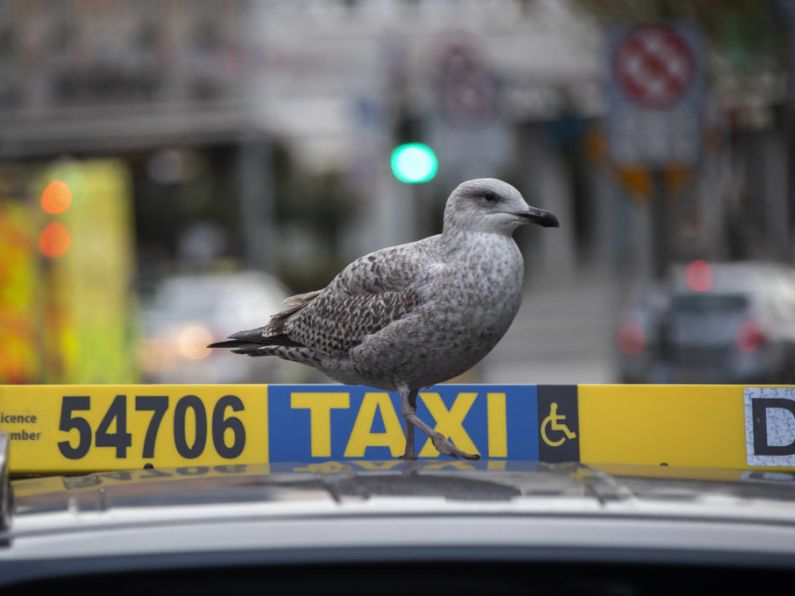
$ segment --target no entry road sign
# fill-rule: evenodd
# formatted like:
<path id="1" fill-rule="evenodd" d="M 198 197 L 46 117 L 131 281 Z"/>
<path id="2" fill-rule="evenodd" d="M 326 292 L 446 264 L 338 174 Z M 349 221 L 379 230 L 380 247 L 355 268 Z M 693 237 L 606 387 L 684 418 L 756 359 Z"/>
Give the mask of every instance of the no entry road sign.
<path id="1" fill-rule="evenodd" d="M 608 121 L 611 157 L 618 163 L 659 167 L 672 164 L 692 164 L 697 160 L 701 143 L 701 108 L 703 92 L 703 72 L 700 37 L 692 27 L 663 24 L 649 24 L 613 30 L 609 36 L 607 70 L 609 108 Z"/>
<path id="2" fill-rule="evenodd" d="M 631 100 L 644 107 L 654 109 L 665 109 L 671 107 L 684 97 L 693 82 L 696 64 L 691 49 L 686 40 L 673 29 L 667 26 L 649 25 L 635 28 L 624 37 L 616 47 L 613 58 L 614 76 L 624 92 Z"/>

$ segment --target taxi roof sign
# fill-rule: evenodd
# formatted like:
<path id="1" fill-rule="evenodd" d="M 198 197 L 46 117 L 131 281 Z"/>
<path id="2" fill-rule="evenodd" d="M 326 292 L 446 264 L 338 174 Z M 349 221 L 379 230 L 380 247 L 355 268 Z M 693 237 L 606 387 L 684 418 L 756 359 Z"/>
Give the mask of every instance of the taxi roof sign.
<path id="1" fill-rule="evenodd" d="M 69 472 L 296 462 L 312 465 L 326 462 L 393 460 L 402 454 L 404 438 L 398 395 L 362 386 L 322 385 L 0 385 L 0 432 L 7 433 L 11 444 L 9 464 L 11 473 Z M 462 448 L 490 460 L 560 462 L 617 465 L 685 466 L 709 468 L 795 471 L 795 387 L 773 386 L 705 385 L 439 385 L 419 394 L 418 414 Z M 419 457 L 425 461 L 441 457 L 430 441 L 420 434 Z"/>

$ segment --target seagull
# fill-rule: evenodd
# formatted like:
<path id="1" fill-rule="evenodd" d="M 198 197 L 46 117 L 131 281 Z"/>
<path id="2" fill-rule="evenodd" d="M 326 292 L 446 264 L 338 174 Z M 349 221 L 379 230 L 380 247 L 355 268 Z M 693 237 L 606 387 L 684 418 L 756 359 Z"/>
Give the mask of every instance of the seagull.
<path id="1" fill-rule="evenodd" d="M 210 344 L 210 348 L 232 348 L 232 352 L 252 356 L 274 356 L 312 366 L 336 381 L 399 392 L 406 428 L 405 459 L 415 459 L 414 430 L 418 426 L 441 454 L 475 460 L 479 455 L 462 452 L 448 438 L 425 423 L 415 412 L 418 390 L 448 380 L 472 368 L 498 343 L 510 326 L 520 307 L 524 267 L 522 256 L 511 234 L 518 227 L 532 222 L 544 227 L 558 227 L 558 220 L 551 212 L 528 205 L 518 190 L 506 182 L 491 177 L 463 182 L 452 192 L 446 202 L 442 233 L 410 243 L 381 249 L 350 262 L 324 289 L 286 298 L 286 309 L 273 315 L 265 326 L 232 334 L 227 340 Z"/>

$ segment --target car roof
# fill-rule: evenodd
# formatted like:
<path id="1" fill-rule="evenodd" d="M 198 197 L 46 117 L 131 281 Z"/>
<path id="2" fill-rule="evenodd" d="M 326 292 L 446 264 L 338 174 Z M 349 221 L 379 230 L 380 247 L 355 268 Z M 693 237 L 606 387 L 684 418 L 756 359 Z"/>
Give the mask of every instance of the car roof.
<path id="1" fill-rule="evenodd" d="M 633 512 L 641 502 L 650 516 L 656 512 L 653 503 L 664 509 L 671 504 L 688 504 L 688 514 L 707 517 L 715 513 L 715 500 L 726 505 L 721 515 L 767 514 L 795 521 L 795 473 L 684 467 L 607 464 L 594 466 L 578 463 L 553 464 L 534 461 L 489 460 L 475 463 L 452 461 L 405 462 L 390 460 L 256 465 L 243 464 L 106 472 L 75 476 L 49 476 L 12 480 L 15 498 L 14 519 L 18 521 L 43 513 L 66 512 L 75 517 L 100 510 L 107 513 L 117 509 L 154 510 L 164 505 L 224 504 L 248 502 L 291 504 L 297 501 L 334 506 L 344 503 L 371 503 L 380 499 L 405 500 L 407 505 L 419 505 L 417 498 L 443 502 L 454 508 L 456 503 L 500 504 L 508 509 L 547 503 L 547 499 L 568 499 L 574 510 L 600 511 L 609 502 L 614 513 L 621 510 L 621 503 L 632 503 Z"/>
<path id="2" fill-rule="evenodd" d="M 483 517 L 513 519 L 551 519 L 562 516 L 567 519 L 642 522 L 646 524 L 747 524 L 790 528 L 790 554 L 795 556 L 795 474 L 688 468 L 488 461 L 475 465 L 461 462 L 390 462 L 239 465 L 113 472 L 71 477 L 53 476 L 13 481 L 14 501 L 12 522 L 5 538 L 22 549 L 36 536 L 38 549 L 44 548 L 40 538 L 48 533 L 59 537 L 58 549 L 69 535 L 89 553 L 86 531 L 105 537 L 137 531 L 139 543 L 129 538 L 120 551 L 150 550 L 186 526 L 214 525 L 215 532 L 193 535 L 194 547 L 215 548 L 217 528 L 256 522 L 343 520 L 354 526 L 372 518 L 409 519 L 441 516 L 461 520 Z M 343 534 L 322 539 L 311 530 L 306 536 L 308 546 L 314 539 L 350 547 L 350 537 Z M 641 546 L 651 547 L 657 539 L 653 534 L 633 538 Z M 267 536 L 248 537 L 262 546 L 268 543 Z M 693 538 L 686 532 L 680 536 L 682 547 Z M 582 534 L 575 539 L 587 543 L 592 539 Z M 101 548 L 103 541 L 98 540 L 93 548 Z M 10 553 L 0 550 L 0 560 Z M 478 542 L 477 532 L 468 539 Z"/>
<path id="3" fill-rule="evenodd" d="M 747 294 L 768 293 L 772 290 L 785 289 L 792 292 L 795 288 L 795 270 L 786 265 L 766 262 L 743 261 L 739 262 L 709 262 L 712 276 L 712 287 L 709 291 L 710 294 L 727 293 L 740 293 Z M 671 267 L 671 279 L 674 292 L 687 294 L 694 293 L 687 283 L 686 271 L 691 264 L 678 264 Z"/>
<path id="4" fill-rule="evenodd" d="M 142 311 L 150 327 L 156 327 L 166 320 L 187 320 L 208 323 L 214 322 L 219 318 L 244 318 L 234 324 L 253 325 L 282 308 L 282 301 L 287 295 L 283 285 L 274 277 L 263 272 L 246 271 L 242 272 L 197 274 L 179 274 L 163 280 L 151 300 Z"/>
<path id="5" fill-rule="evenodd" d="M 237 291 L 248 289 L 260 291 L 264 289 L 279 294 L 284 294 L 284 288 L 276 278 L 264 272 L 246 271 L 242 272 L 232 272 L 197 274 L 179 274 L 163 279 L 158 291 L 178 295 L 185 293 L 200 291 L 228 291 L 232 289 Z"/>
<path id="6" fill-rule="evenodd" d="M 258 465 L 237 464 L 97 473 L 80 476 L 49 476 L 14 480 L 12 519 L 0 536 L 0 585 L 72 575 L 205 568 L 227 568 L 231 565 L 356 564 L 447 561 L 519 561 L 529 563 L 647 564 L 795 570 L 795 474 L 785 472 L 648 466 L 561 464 L 499 460 L 473 462 L 388 460 Z"/>

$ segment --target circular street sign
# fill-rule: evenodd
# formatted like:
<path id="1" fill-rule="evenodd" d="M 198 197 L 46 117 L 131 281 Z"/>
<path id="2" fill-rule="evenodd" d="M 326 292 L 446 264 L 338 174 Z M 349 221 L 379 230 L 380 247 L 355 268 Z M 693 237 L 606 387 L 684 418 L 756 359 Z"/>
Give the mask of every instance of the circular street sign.
<path id="1" fill-rule="evenodd" d="M 445 118 L 461 123 L 479 123 L 487 120 L 495 115 L 497 108 L 497 90 L 495 78 L 482 61 L 475 47 L 459 41 L 448 45 L 443 49 L 437 63 L 438 74 L 437 91 L 441 113 Z"/>
<path id="2" fill-rule="evenodd" d="M 696 66 L 693 53 L 687 41 L 674 28 L 664 25 L 642 25 L 632 28 L 617 45 L 613 57 L 613 74 L 621 90 L 630 100 L 644 108 L 657 109 L 667 109 L 679 102 L 688 92 L 695 77 Z"/>

